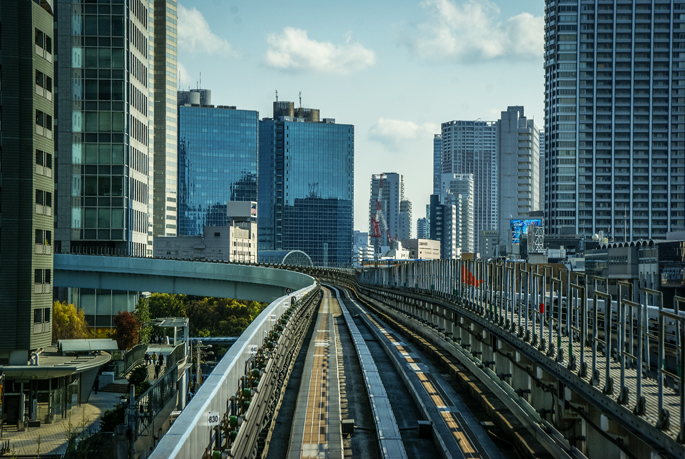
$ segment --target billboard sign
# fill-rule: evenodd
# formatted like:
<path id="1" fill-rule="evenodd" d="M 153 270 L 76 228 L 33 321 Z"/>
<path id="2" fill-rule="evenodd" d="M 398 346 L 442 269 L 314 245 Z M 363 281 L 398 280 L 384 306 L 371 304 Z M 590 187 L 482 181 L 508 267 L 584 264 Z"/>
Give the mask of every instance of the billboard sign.
<path id="1" fill-rule="evenodd" d="M 512 243 L 517 244 L 521 243 L 521 238 L 528 235 L 528 230 L 530 226 L 542 226 L 542 219 L 510 219 L 510 226 L 512 234 Z"/>

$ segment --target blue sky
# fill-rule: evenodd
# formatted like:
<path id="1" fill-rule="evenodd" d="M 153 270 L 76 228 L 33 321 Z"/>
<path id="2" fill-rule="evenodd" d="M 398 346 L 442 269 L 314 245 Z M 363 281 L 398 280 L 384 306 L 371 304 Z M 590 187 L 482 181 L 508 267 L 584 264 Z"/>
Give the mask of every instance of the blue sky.
<path id="1" fill-rule="evenodd" d="M 297 101 L 301 90 L 303 106 L 321 109 L 321 116 L 355 126 L 355 229 L 368 231 L 369 182 L 372 173 L 397 172 L 405 176 L 405 197 L 413 202 L 413 221 L 424 215 L 432 188 L 432 140 L 442 122 L 458 119 L 496 120 L 508 105 L 524 105 L 528 117 L 534 117 L 539 127 L 544 125 L 543 22 L 544 0 L 397 0 L 336 2 L 304 0 L 293 2 L 254 0 L 185 0 L 179 4 L 179 58 L 182 88 L 196 87 L 202 73 L 202 87 L 212 90 L 213 103 L 260 111 L 260 117 L 270 117 L 276 89 L 280 100 Z"/>

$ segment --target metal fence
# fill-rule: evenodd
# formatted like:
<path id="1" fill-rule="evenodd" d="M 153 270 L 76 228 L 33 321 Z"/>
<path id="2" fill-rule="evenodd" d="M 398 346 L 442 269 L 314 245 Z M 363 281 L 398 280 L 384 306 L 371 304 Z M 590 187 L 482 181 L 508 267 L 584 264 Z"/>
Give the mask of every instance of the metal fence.
<path id="1" fill-rule="evenodd" d="M 607 279 L 544 266 L 510 262 L 489 262 L 478 260 L 436 260 L 368 270 L 359 275 L 358 281 L 363 284 L 387 288 L 391 291 L 410 291 L 452 303 L 456 309 L 476 318 L 504 336 L 510 336 L 523 347 L 542 353 L 548 359 L 550 368 L 557 366 L 572 372 L 604 396 L 618 403 L 622 416 L 635 416 L 678 443 L 685 443 L 685 362 L 682 345 L 685 340 L 685 299 L 676 297 L 672 304 L 665 305 L 661 292 L 641 287 L 637 283 L 618 282 L 618 293 L 611 296 Z M 443 331 L 449 336 L 449 328 L 455 326 L 444 321 Z M 433 319 L 428 308 L 429 322 Z"/>
<path id="2" fill-rule="evenodd" d="M 133 430 L 136 440 L 142 435 L 158 414 L 160 413 L 170 400 L 176 396 L 177 390 L 178 370 L 176 365 L 174 365 L 145 392 L 138 397 L 135 402 L 136 418 L 135 428 Z"/>

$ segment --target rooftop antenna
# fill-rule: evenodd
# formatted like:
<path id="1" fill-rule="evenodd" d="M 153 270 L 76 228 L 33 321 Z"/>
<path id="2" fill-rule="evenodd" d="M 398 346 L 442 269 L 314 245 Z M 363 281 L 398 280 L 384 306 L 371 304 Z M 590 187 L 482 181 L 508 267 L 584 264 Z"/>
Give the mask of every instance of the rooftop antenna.
<path id="1" fill-rule="evenodd" d="M 200 89 L 202 85 L 201 84 L 201 72 L 199 72 L 199 88 L 197 89 Z"/>
<path id="2" fill-rule="evenodd" d="M 299 105 L 301 109 L 302 107 L 302 103 L 301 99 L 302 101 L 301 91 L 299 91 Z"/>
<path id="3" fill-rule="evenodd" d="M 181 91 L 182 87 L 181 85 L 181 81 L 180 70 L 178 73 L 178 91 Z"/>
<path id="4" fill-rule="evenodd" d="M 279 91 L 275 90 L 276 102 L 278 102 L 278 92 Z"/>

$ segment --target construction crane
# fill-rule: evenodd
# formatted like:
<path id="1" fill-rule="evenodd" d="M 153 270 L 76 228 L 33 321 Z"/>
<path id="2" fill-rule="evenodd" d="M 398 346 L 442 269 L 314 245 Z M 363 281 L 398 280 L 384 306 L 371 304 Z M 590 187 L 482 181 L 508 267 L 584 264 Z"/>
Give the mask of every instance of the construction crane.
<path id="1" fill-rule="evenodd" d="M 372 237 L 377 238 L 378 244 L 380 246 L 380 238 L 382 238 L 385 232 L 389 245 L 392 240 L 382 208 L 383 182 L 383 174 L 379 174 L 379 184 L 376 205 L 376 213 L 371 220 L 372 228 L 373 232 Z M 381 232 L 381 223 L 383 227 L 383 232 Z"/>

